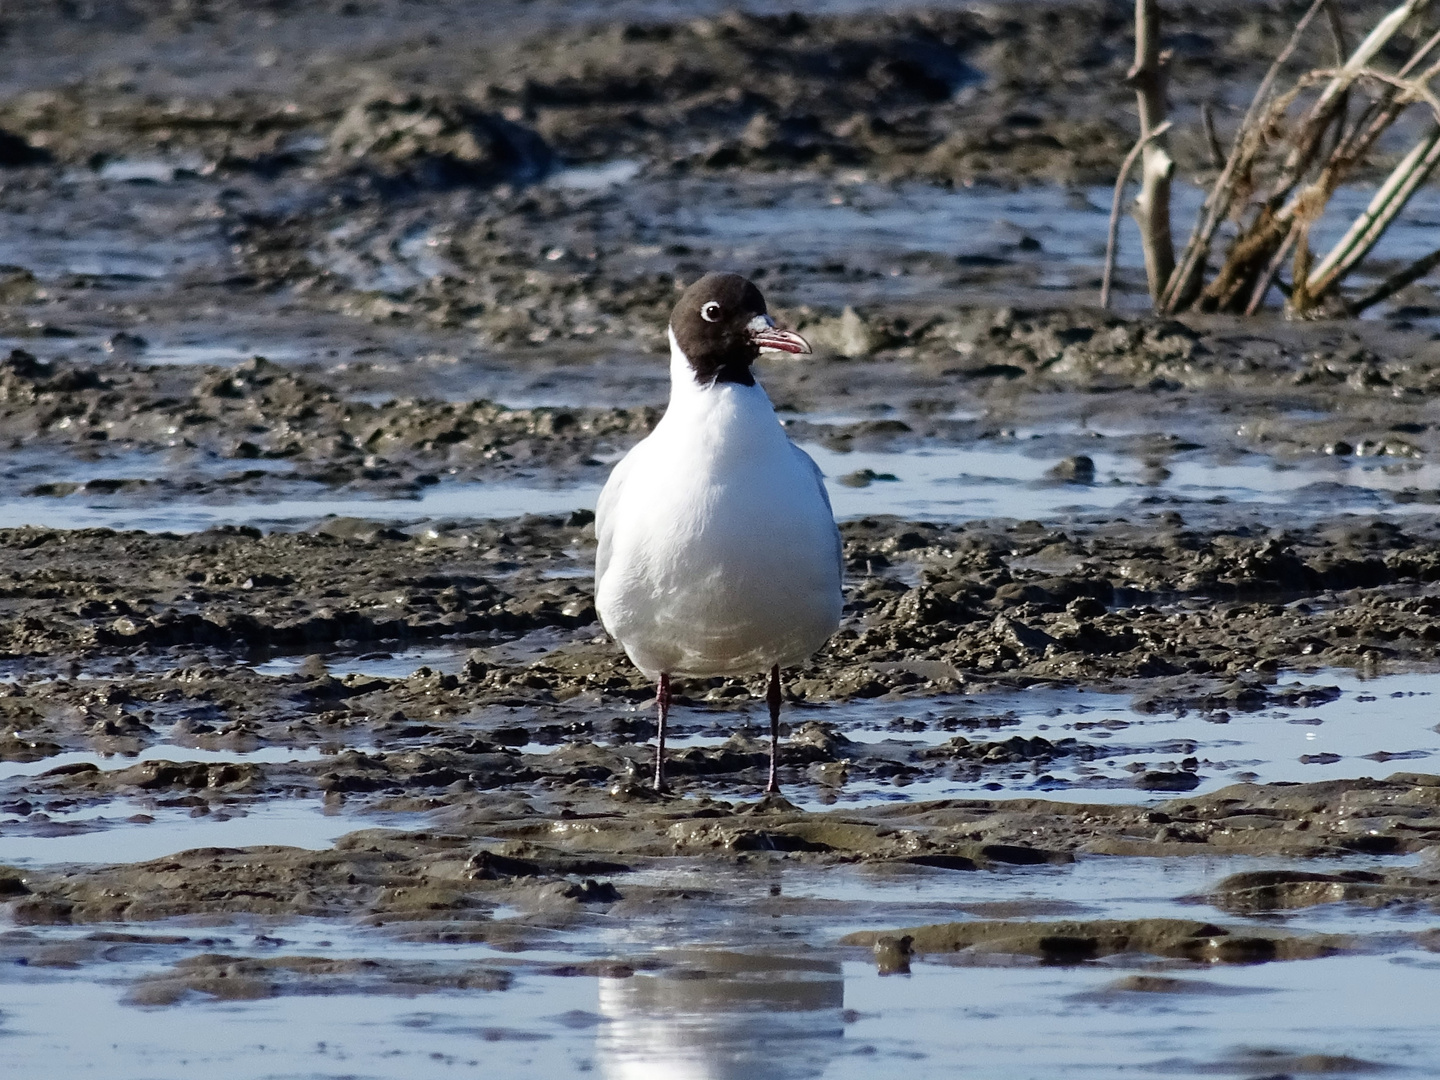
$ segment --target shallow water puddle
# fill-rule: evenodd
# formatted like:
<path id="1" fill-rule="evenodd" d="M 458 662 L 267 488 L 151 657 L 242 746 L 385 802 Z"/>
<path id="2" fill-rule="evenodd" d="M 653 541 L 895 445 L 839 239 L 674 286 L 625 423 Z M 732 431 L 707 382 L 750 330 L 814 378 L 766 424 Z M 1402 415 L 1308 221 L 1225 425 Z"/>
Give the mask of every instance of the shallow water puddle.
<path id="1" fill-rule="evenodd" d="M 868 1044 L 874 1057 L 903 1060 L 907 1076 L 952 1076 L 956 1061 L 988 1078 L 1067 1076 L 1157 1075 L 1182 1077 L 1288 1075 L 1287 1068 L 1338 1075 L 1361 1075 L 1391 1065 L 1401 1068 L 1436 1059 L 1440 1038 L 1423 1005 L 1398 999 L 1408 994 L 1434 994 L 1440 987 L 1440 966 L 1429 954 L 1414 952 L 1388 958 L 1340 957 L 1294 965 L 1226 971 L 1223 976 L 1185 980 L 1170 993 L 1127 992 L 1117 978 L 1121 972 L 1025 967 L 979 971 L 917 965 L 905 981 L 858 978 L 847 984 L 847 1006 L 862 1016 L 846 1033 L 846 1044 Z M 842 1059 L 823 1075 L 833 1078 L 868 1075 L 862 1062 Z M 1243 990 L 1263 995 L 1263 1006 Z"/>
<path id="2" fill-rule="evenodd" d="M 162 743 L 150 746 L 134 754 L 101 755 L 88 751 L 66 752 L 30 762 L 0 761 L 0 779 L 25 776 L 35 776 L 54 769 L 79 764 L 94 764 L 102 771 L 117 770 L 148 761 L 224 763 L 287 763 L 319 760 L 323 755 L 320 749 L 268 746 L 249 751 L 214 750 Z"/>
<path id="3" fill-rule="evenodd" d="M 188 276 L 216 272 L 229 264 L 230 256 L 220 228 L 212 221 L 192 221 L 162 238 L 142 225 L 147 212 L 133 194 L 136 188 L 119 184 L 106 188 L 89 188 L 85 200 L 74 200 L 66 216 L 42 218 L 30 213 L 0 212 L 0 263 L 23 266 L 43 282 L 74 275 L 156 287 Z M 191 197 L 179 189 L 146 185 L 145 202 L 170 208 L 189 208 Z"/>
<path id="4" fill-rule="evenodd" d="M 0 820 L 0 865 L 33 866 L 73 863 L 141 862 L 200 847 L 238 847 L 276 845 L 321 849 L 331 846 L 341 835 L 368 827 L 401 825 L 402 818 L 368 819 L 328 812 L 320 801 L 291 799 L 224 808 L 219 812 L 194 817 L 187 808 L 162 808 L 144 800 L 118 799 L 70 813 L 49 814 L 49 822 L 33 822 L 8 816 Z"/>
<path id="5" fill-rule="evenodd" d="M 776 275 L 799 300 L 836 305 L 886 300 L 1005 295 L 1005 285 L 1045 291 L 1096 288 L 1103 260 L 1111 189 L 1040 184 L 1011 189 L 980 184 L 950 190 L 920 183 L 829 182 L 795 177 L 749 177 L 741 184 L 708 181 L 697 191 L 694 183 L 641 180 L 651 210 L 645 233 L 702 252 L 711 264 L 746 268 L 771 267 L 780 251 L 787 266 Z M 1440 215 L 1440 194 L 1420 193 L 1376 248 L 1375 259 L 1410 262 L 1430 250 L 1429 232 Z M 1328 250 L 1369 202 L 1374 189 L 1352 185 L 1336 192 L 1314 229 L 1317 250 Z M 1122 218 L 1118 266 L 1132 277 L 1143 265 L 1137 228 L 1127 215 Z M 1206 193 L 1192 184 L 1178 182 L 1172 194 L 1176 222 L 1192 222 Z M 1023 293 L 1010 292 L 1008 302 L 1027 302 Z M 1132 293 L 1120 301 L 1140 303 L 1142 297 Z"/>
<path id="6" fill-rule="evenodd" d="M 1095 471 L 1091 482 L 1068 482 L 1052 477 L 1057 458 L 1033 456 L 1019 447 L 1004 450 L 933 445 L 909 451 L 836 451 L 818 444 L 804 445 L 823 471 L 835 513 L 843 519 L 889 514 L 947 523 L 1001 517 L 1055 520 L 1085 513 L 1152 510 L 1218 502 L 1271 508 L 1318 518 L 1345 512 L 1421 512 L 1430 509 L 1422 504 L 1396 504 L 1392 494 L 1405 489 L 1440 489 L 1440 466 L 1325 459 L 1302 466 L 1277 466 L 1258 455 L 1240 462 L 1170 461 L 1160 471 L 1124 454 L 1090 453 Z M 442 482 L 407 498 L 369 498 L 333 492 L 317 485 L 313 497 L 260 501 L 153 500 L 124 494 L 82 491 L 63 498 L 0 500 L 0 520 L 11 526 L 135 529 L 192 532 L 227 524 L 296 529 L 335 515 L 381 521 L 480 520 L 594 509 L 600 482 L 562 487 L 509 482 Z M 81 481 L 117 474 L 115 468 L 98 462 L 66 465 L 62 478 Z M 153 462 L 133 475 L 159 476 L 162 466 Z"/>
<path id="7" fill-rule="evenodd" d="M 136 482 L 169 481 L 178 485 L 188 481 L 243 477 L 256 480 L 263 474 L 294 473 L 294 463 L 282 460 L 252 459 L 240 460 L 176 450 L 169 453 L 107 452 L 103 445 L 90 448 L 82 455 L 57 449 L 31 447 L 7 453 L 0 467 L 0 481 L 8 490 L 35 497 L 64 497 L 69 488 L 61 485 L 91 485 L 90 489 L 75 494 L 79 500 L 110 497 L 119 486 Z"/>
<path id="8" fill-rule="evenodd" d="M 143 354 L 143 363 L 148 366 L 168 366 L 207 365 L 234 367 L 259 355 L 270 361 L 283 364 L 304 359 L 308 354 L 300 348 L 282 344 L 268 343 L 257 346 L 214 341 L 182 341 L 172 344 L 159 343 L 148 346 Z"/>
<path id="9" fill-rule="evenodd" d="M 599 630 L 595 623 L 577 630 L 560 627 L 545 627 L 504 642 L 418 647 L 388 652 L 372 652 L 354 656 L 327 654 L 323 657 L 326 671 L 336 679 L 358 674 L 374 678 L 407 679 L 423 667 L 439 674 L 458 674 L 472 657 L 512 663 L 533 661 L 577 639 L 594 637 Z M 254 666 L 256 674 L 282 676 L 296 673 L 312 658 L 307 655 L 288 655 L 270 659 Z"/>
<path id="10" fill-rule="evenodd" d="M 1217 883 L 1231 875 L 1264 869 L 1334 873 L 1338 870 L 1375 870 L 1416 865 L 1417 856 L 1346 855 L 1344 862 L 1270 856 L 1115 857 L 1080 854 L 1073 863 L 998 867 L 982 872 L 957 872 L 916 865 L 888 863 L 822 867 L 780 864 L 747 873 L 682 861 L 640 869 L 616 881 L 719 894 L 716 903 L 731 910 L 781 895 L 791 901 L 815 901 L 809 915 L 789 914 L 791 932 L 826 933 L 837 938 L 856 930 L 874 929 L 881 917 L 894 927 L 968 919 L 1213 919 L 1232 922 L 1246 918 L 1214 908 L 1202 898 Z M 1399 903 L 1379 910 L 1338 903 L 1249 917 L 1269 925 L 1280 923 L 1292 930 L 1334 933 L 1368 933 L 1400 931 L 1429 924 L 1429 912 Z M 732 945 L 744 944 L 743 936 L 722 939 Z"/>
<path id="11" fill-rule="evenodd" d="M 835 512 L 844 519 L 884 513 L 939 522 L 1004 517 L 1051 520 L 1074 514 L 1129 509 L 1183 508 L 1187 504 L 1214 502 L 1288 508 L 1314 517 L 1397 508 L 1387 493 L 1413 488 L 1440 488 L 1440 466 L 1398 466 L 1376 462 L 1321 460 L 1301 466 L 1279 466 L 1256 454 L 1239 462 L 1219 463 L 1200 460 L 1170 460 L 1157 470 L 1133 457 L 1103 452 L 1089 453 L 1095 472 L 1091 482 L 1067 482 L 1054 478 L 1055 458 L 1033 456 L 1020 450 L 929 447 L 903 452 L 857 450 L 841 453 L 812 443 L 805 447 L 825 474 Z"/>
<path id="12" fill-rule="evenodd" d="M 896 801 L 912 802 L 964 796 L 994 798 L 1012 794 L 1075 802 L 1158 803 L 1189 791 L 1200 795 L 1236 783 L 1306 782 L 1367 776 L 1381 778 L 1406 769 L 1431 772 L 1440 756 L 1440 673 L 1410 673 L 1366 679 L 1336 670 L 1306 677 L 1294 686 L 1338 687 L 1336 700 L 1304 707 L 1270 706 L 1254 710 L 1155 712 L 1137 710 L 1129 695 L 1043 687 L 1022 692 L 914 702 L 852 702 L 791 709 L 787 721 L 794 727 L 818 720 L 857 744 L 853 759 L 866 764 L 889 758 L 902 763 L 962 736 L 972 744 L 1003 744 L 1012 739 L 1045 739 L 1053 748 L 1018 745 L 1022 759 L 1005 765 L 958 756 L 955 764 L 896 779 L 868 777 L 861 766 L 854 777 L 817 784 L 808 776 L 786 793 L 794 804 L 808 810 Z M 758 712 L 696 714 L 677 708 L 677 735 L 666 740 L 672 748 L 720 745 L 741 727 L 754 740 L 762 737 L 763 719 Z M 526 749 L 538 753 L 548 749 L 534 744 Z"/>
<path id="13" fill-rule="evenodd" d="M 0 967 L 0 1046 L 21 1075 L 79 1075 L 103 1063 L 106 1076 L 327 1077 L 425 1078 L 457 1069 L 490 1075 L 721 1078 L 868 1078 L 900 1071 L 918 1077 L 980 1076 L 1026 1080 L 1064 1076 L 1362 1075 L 1388 1067 L 1411 1068 L 1440 1056 L 1440 1031 L 1432 1022 L 1440 959 L 1399 939 L 1358 954 L 1253 966 L 1208 966 L 1129 955 L 1064 967 L 997 955 L 916 957 L 908 974 L 881 975 L 862 950 L 836 947 L 844 931 L 959 919 L 1087 913 L 1107 917 L 1215 918 L 1231 926 L 1247 921 L 1173 900 L 1183 891 L 1272 860 L 1093 859 L 1070 866 L 973 875 L 923 869 L 899 882 L 855 867 L 807 868 L 778 864 L 746 873 L 690 866 L 620 879 L 693 880 L 726 895 L 718 904 L 585 923 L 516 951 L 475 943 L 429 943 L 413 935 L 320 920 L 281 923 L 247 920 L 228 926 L 46 927 L 0 933 L 0 949 L 11 955 L 50 945 L 38 963 Z M 215 1000 L 194 991 L 170 1007 L 135 1007 L 126 998 L 181 959 L 203 953 L 250 958 L 303 957 L 507 972 L 508 990 L 424 992 L 423 985 L 315 986 L 260 1000 Z M 1371 914 L 1337 906 L 1314 926 L 1363 934 L 1374 929 Z M 587 958 L 614 962 L 615 976 L 559 977 Z M 121 931 L 114 944 L 84 951 L 95 929 Z M 1387 917 L 1387 926 L 1421 929 L 1428 919 Z M 790 898 L 793 915 L 763 907 L 777 896 Z"/>
<path id="14" fill-rule="evenodd" d="M 1283 1075 L 1287 1065 L 1338 1076 L 1364 1075 L 1386 1066 L 1404 1069 L 1440 1056 L 1431 1003 L 1440 983 L 1440 966 L 1429 953 L 1408 952 L 1386 957 L 1343 957 L 1175 978 L 1165 993 L 1126 991 L 1125 968 L 961 967 L 917 962 L 908 976 L 880 977 L 869 964 L 782 956 L 761 957 L 747 978 L 731 955 L 687 950 L 700 979 L 642 973 L 627 979 L 523 979 L 504 993 L 429 996 L 401 1006 L 386 997 L 313 995 L 265 1001 L 182 1005 L 182 1014 L 120 1005 L 120 988 L 39 972 L 0 982 L 0 1043 L 19 1075 L 79 1075 L 103 1063 L 108 1077 L 328 1077 L 427 1078 L 463 1069 L 493 1076 L 559 1076 L 598 1072 L 600 1076 L 777 1080 L 869 1078 L 902 1068 L 907 1076 L 1024 1078 L 1127 1074 L 1187 1077 Z"/>
<path id="15" fill-rule="evenodd" d="M 600 191 L 620 186 L 633 180 L 643 172 L 644 162 L 637 160 L 619 159 L 596 165 L 566 167 L 555 171 L 545 180 L 546 186 L 581 191 Z"/>
<path id="16" fill-rule="evenodd" d="M 374 678 L 403 679 L 412 675 L 423 666 L 442 674 L 454 674 L 462 669 L 471 650 L 451 647 L 422 647 L 394 652 L 378 652 L 352 656 L 325 656 L 325 670 L 334 677 L 341 678 L 350 675 L 361 675 Z M 312 659 L 307 654 L 277 657 L 255 665 L 254 670 L 258 675 L 280 676 L 295 674 Z"/>
<path id="17" fill-rule="evenodd" d="M 712 184 L 704 199 L 678 199 L 655 216 L 654 233 L 704 251 L 713 264 L 754 268 L 770 264 L 779 249 L 790 266 L 809 266 L 811 273 L 787 282 L 802 300 L 832 304 L 954 295 L 956 275 L 971 266 L 983 269 L 985 288 L 993 288 L 1001 278 L 1043 288 L 1075 288 L 1074 271 L 1091 277 L 1103 259 L 1109 195 L 1099 190 L 1073 191 L 1056 186 L 1036 186 L 1014 191 L 980 185 L 949 191 L 926 185 L 792 183 L 761 186 L 751 182 L 731 190 Z M 1130 270 L 1138 257 L 1137 245 L 1121 247 L 1121 266 Z M 852 272 L 861 267 L 873 273 L 857 283 Z M 815 268 L 833 266 L 831 274 Z"/>
<path id="18" fill-rule="evenodd" d="M 70 498 L 58 500 L 0 500 L 0 519 L 15 527 L 26 525 L 65 529 L 92 528 L 135 529 L 150 531 L 195 532 L 223 525 L 250 525 L 271 528 L 295 528 L 333 517 L 355 517 L 367 520 L 421 522 L 434 519 L 477 520 L 517 517 L 526 514 L 568 513 L 579 508 L 593 508 L 600 485 L 566 488 L 539 487 L 505 483 L 441 484 L 424 489 L 417 497 L 400 499 L 332 497 L 322 488 L 313 498 L 259 502 L 202 503 L 182 501 L 144 504 L 120 498 Z"/>

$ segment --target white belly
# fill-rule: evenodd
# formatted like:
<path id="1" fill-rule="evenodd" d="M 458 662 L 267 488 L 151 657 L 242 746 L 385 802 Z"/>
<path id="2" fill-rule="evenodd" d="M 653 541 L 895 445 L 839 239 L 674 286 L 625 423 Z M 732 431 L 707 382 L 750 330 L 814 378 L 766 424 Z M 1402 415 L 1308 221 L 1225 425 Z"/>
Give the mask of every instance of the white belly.
<path id="1" fill-rule="evenodd" d="M 623 484 L 609 504 L 602 496 L 603 520 L 596 523 L 608 558 L 597 583 L 597 609 L 606 627 L 640 669 L 652 677 L 661 674 L 705 676 L 755 673 L 800 662 L 822 646 L 838 625 L 842 607 L 838 532 L 813 466 L 780 432 L 772 414 L 766 418 L 780 437 L 762 448 L 748 445 L 744 454 L 684 455 L 668 440 L 642 443 L 624 467 Z"/>

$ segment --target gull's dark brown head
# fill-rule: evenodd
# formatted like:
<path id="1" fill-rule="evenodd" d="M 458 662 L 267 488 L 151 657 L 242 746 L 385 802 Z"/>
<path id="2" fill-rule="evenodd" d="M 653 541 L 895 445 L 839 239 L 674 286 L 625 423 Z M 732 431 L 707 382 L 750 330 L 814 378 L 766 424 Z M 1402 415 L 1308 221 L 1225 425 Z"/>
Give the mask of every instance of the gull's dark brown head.
<path id="1" fill-rule="evenodd" d="M 810 353 L 810 346 L 799 334 L 779 329 L 768 315 L 763 296 L 755 285 L 736 273 L 709 273 L 694 283 L 682 294 L 673 311 L 670 326 L 676 341 L 694 372 L 696 380 L 703 385 L 727 382 L 750 386 L 756 383 L 750 367 L 761 352 Z"/>

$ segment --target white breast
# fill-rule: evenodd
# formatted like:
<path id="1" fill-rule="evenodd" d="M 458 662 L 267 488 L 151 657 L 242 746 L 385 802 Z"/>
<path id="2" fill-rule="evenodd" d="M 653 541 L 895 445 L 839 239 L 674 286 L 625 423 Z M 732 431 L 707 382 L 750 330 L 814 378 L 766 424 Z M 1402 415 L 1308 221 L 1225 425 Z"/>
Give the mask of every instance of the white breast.
<path id="1" fill-rule="evenodd" d="M 597 609 L 605 626 L 644 673 L 700 676 L 754 673 L 799 662 L 820 647 L 838 625 L 842 605 L 839 537 L 818 469 L 785 435 L 762 388 L 732 384 L 698 387 L 672 338 L 672 394 L 670 406 L 656 430 L 617 465 L 601 497 L 597 513 Z"/>

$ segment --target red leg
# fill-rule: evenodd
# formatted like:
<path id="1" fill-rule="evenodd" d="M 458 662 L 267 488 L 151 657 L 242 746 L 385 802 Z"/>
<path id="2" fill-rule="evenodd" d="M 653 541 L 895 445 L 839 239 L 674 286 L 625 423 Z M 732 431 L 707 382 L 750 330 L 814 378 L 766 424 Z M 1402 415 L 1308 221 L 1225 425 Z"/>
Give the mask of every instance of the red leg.
<path id="1" fill-rule="evenodd" d="M 780 787 L 778 781 L 778 753 L 779 721 L 781 702 L 780 666 L 775 665 L 770 673 L 766 699 L 769 709 L 771 737 L 771 750 L 769 776 L 767 793 L 780 793 Z"/>
<path id="2" fill-rule="evenodd" d="M 657 693 L 658 730 L 654 774 L 654 788 L 657 793 L 662 793 L 667 790 L 664 779 L 664 766 L 666 726 L 671 700 L 670 676 L 663 672 L 659 678 Z"/>

